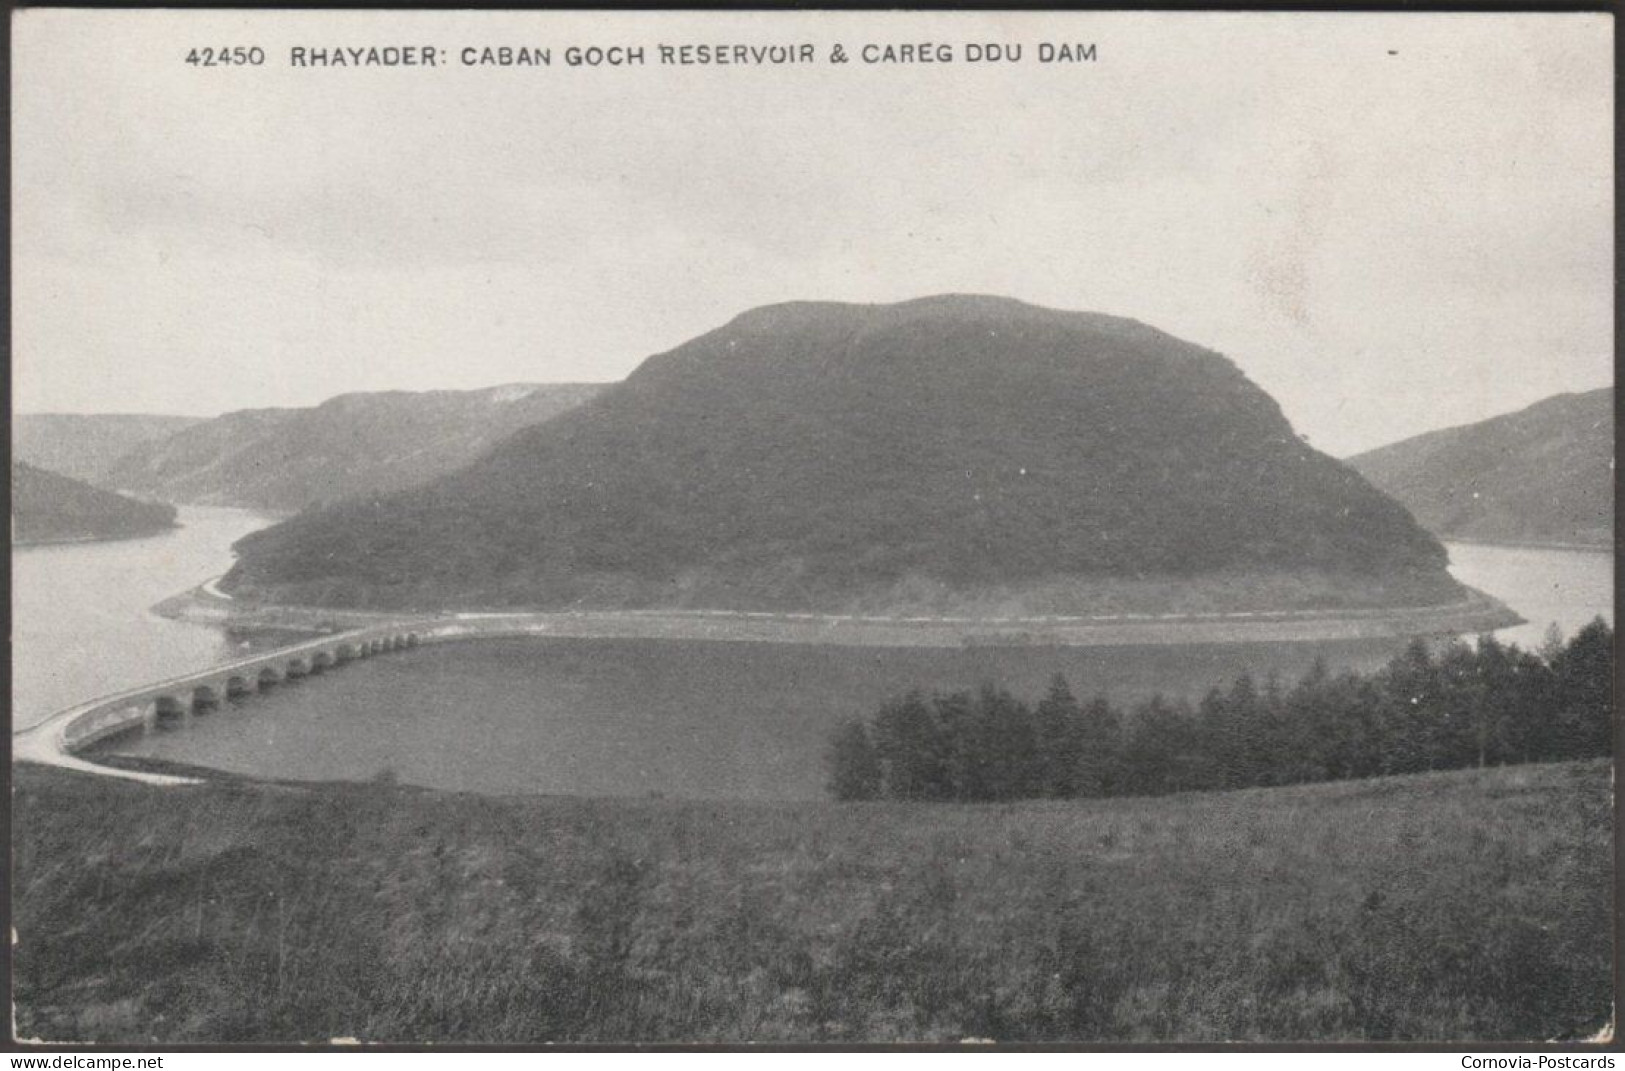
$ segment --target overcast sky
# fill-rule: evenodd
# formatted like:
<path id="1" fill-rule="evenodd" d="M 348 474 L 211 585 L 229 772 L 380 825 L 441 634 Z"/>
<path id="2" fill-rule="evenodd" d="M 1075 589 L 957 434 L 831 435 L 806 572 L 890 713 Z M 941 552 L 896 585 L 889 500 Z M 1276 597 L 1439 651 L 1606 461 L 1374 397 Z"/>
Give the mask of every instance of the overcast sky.
<path id="1" fill-rule="evenodd" d="M 1000 293 L 1040 304 L 1130 316 L 1225 353 L 1274 396 L 1312 443 L 1338 455 L 1612 382 L 1612 60 L 1606 16 L 1469 14 L 589 15 L 477 13 L 87 12 L 32 10 L 14 21 L 14 404 L 18 411 L 214 413 L 248 407 L 312 404 L 350 390 L 474 388 L 512 381 L 618 380 L 642 361 L 759 304 L 794 299 L 888 301 L 947 291 Z M 452 64 L 437 70 L 291 70 L 290 46 L 435 44 Z M 659 43 L 816 43 L 820 63 L 772 68 L 660 67 Z M 822 63 L 832 43 L 952 42 L 955 63 L 911 66 Z M 552 45 L 554 68 L 503 71 L 458 66 L 462 46 Z M 649 64 L 615 71 L 564 68 L 570 45 L 644 44 Z M 191 46 L 260 45 L 268 57 L 260 69 L 200 69 L 182 62 Z M 963 43 L 1022 42 L 1023 64 L 965 64 Z M 1095 43 L 1094 64 L 1037 64 L 1043 40 Z"/>

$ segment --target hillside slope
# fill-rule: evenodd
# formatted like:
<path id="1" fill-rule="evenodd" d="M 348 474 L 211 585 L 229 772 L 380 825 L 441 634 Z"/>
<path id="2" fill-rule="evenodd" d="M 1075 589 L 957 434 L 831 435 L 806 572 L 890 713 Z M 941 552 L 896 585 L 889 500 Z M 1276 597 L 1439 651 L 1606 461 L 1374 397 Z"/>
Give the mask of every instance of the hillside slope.
<path id="1" fill-rule="evenodd" d="M 50 542 L 121 538 L 152 534 L 175 526 L 175 508 L 161 503 L 141 502 L 19 461 L 12 464 L 11 502 L 13 539 L 20 543 Z"/>
<path id="2" fill-rule="evenodd" d="M 14 787 L 14 1018 L 21 1036 L 122 1045 L 320 1041 L 518 1044 L 549 1042 L 957 1042 L 970 1036 L 1010 1041 L 1492 1041 L 1585 1038 L 1611 1020 L 1612 767 L 1600 760 L 1168 798 L 992 805 L 796 804 L 492 797 L 376 785 L 211 784 L 175 791 L 20 765 Z"/>
<path id="3" fill-rule="evenodd" d="M 519 433 L 470 466 L 411 493 L 344 502 L 247 537 L 225 586 L 241 593 L 336 605 L 706 606 L 804 609 L 1001 606 L 1034 613 L 1093 606 L 1140 584 L 1179 604 L 1199 577 L 1224 593 L 1219 604 L 1444 601 L 1460 592 L 1444 571 L 1444 550 L 1397 505 L 1352 470 L 1302 443 L 1273 401 L 1223 357 L 1130 320 L 1038 308 L 1006 299 L 950 296 L 879 307 L 804 302 L 758 309 L 645 363 L 626 380 L 569 414 Z"/>
<path id="4" fill-rule="evenodd" d="M 1406 506 L 1422 525 L 1439 536 L 1488 542 L 1576 544 L 1609 548 L 1613 540 L 1614 391 L 1605 388 L 1584 393 L 1557 395 L 1522 410 L 1469 425 L 1427 433 L 1350 458 L 1348 463 Z"/>
<path id="5" fill-rule="evenodd" d="M 230 413 L 132 450 L 105 474 L 111 486 L 172 501 L 291 512 L 353 494 L 392 492 L 417 485 L 464 465 L 514 431 L 550 418 L 592 397 L 601 387 L 595 384 L 518 384 L 475 391 L 391 392 L 341 395 L 313 408 L 246 410 Z"/>
<path id="6" fill-rule="evenodd" d="M 131 450 L 144 443 L 165 438 L 204 420 L 196 417 L 126 414 L 20 414 L 13 417 L 12 430 L 13 457 L 49 471 L 97 485 L 109 467 Z"/>

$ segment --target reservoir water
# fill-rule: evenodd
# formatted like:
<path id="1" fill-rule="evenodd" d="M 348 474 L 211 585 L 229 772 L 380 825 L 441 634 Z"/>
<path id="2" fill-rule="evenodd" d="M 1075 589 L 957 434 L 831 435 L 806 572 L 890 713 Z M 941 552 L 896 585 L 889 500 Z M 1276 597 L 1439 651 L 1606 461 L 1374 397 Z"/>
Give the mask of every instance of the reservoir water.
<path id="1" fill-rule="evenodd" d="M 1567 638 L 1599 615 L 1612 622 L 1614 589 L 1613 555 L 1607 551 L 1579 551 L 1448 543 L 1452 574 L 1460 581 L 1498 597 L 1527 620 L 1527 624 L 1497 631 L 1497 637 L 1506 642 L 1515 642 L 1527 649 L 1538 649 L 1552 625 Z"/>
<path id="2" fill-rule="evenodd" d="M 263 516 L 244 510 L 182 506 L 177 530 L 138 539 L 22 547 L 12 553 L 12 719 L 14 729 L 32 725 L 55 711 L 99 695 L 203 668 L 233 656 L 239 644 L 219 629 L 169 620 L 150 613 L 154 604 L 223 572 L 231 563 L 230 545 L 268 522 Z"/>
<path id="3" fill-rule="evenodd" d="M 626 640 L 525 640 L 446 645 L 368 661 L 189 719 L 184 728 L 122 738 L 119 752 L 287 779 L 365 779 L 385 773 L 411 783 L 471 791 L 751 798 L 815 798 L 823 795 L 822 753 L 832 726 L 910 687 L 960 688 L 991 680 L 1035 699 L 1052 673 L 1063 672 L 1081 696 L 1103 693 L 1122 703 L 1155 693 L 1195 695 L 1244 671 L 1291 682 L 1319 656 L 1336 667 L 1375 668 L 1394 653 L 1398 641 L 1127 648 L 890 649 Z M 242 511 L 186 509 L 180 531 L 145 540 L 24 549 L 14 554 L 14 722 L 18 727 L 93 695 L 210 665 L 242 649 L 216 629 L 158 619 L 149 606 L 228 568 L 230 543 L 263 522 Z M 1535 647 L 1553 622 L 1567 635 L 1598 614 L 1612 619 L 1612 558 L 1609 553 L 1450 545 L 1454 571 L 1463 581 L 1499 596 L 1531 621 L 1502 636 Z"/>

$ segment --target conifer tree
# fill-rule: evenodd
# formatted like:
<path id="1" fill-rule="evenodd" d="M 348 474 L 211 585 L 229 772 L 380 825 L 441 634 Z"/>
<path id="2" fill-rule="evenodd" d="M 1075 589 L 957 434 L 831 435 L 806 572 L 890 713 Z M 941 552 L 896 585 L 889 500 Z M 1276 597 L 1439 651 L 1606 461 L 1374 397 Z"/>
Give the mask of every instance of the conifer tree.
<path id="1" fill-rule="evenodd" d="M 880 796 L 883 788 L 881 764 L 864 723 L 858 719 L 850 719 L 839 727 L 832 742 L 828 758 L 830 770 L 829 789 L 835 799 L 844 801 L 876 799 Z"/>
<path id="2" fill-rule="evenodd" d="M 1080 758 L 1076 766 L 1076 791 L 1079 796 L 1094 797 L 1118 794 L 1124 791 L 1125 779 L 1122 767 L 1121 719 L 1104 696 L 1097 696 L 1082 711 L 1079 737 Z"/>
<path id="3" fill-rule="evenodd" d="M 1084 739 L 1083 713 L 1064 676 L 1058 673 L 1051 680 L 1048 692 L 1035 710 L 1034 725 L 1038 762 L 1042 771 L 1042 794 L 1052 798 L 1070 798 L 1078 794 Z"/>
<path id="4" fill-rule="evenodd" d="M 1551 667 L 1554 677 L 1554 758 L 1566 759 L 1609 753 L 1612 745 L 1613 725 L 1613 629 L 1599 616 L 1581 629 L 1554 660 Z"/>

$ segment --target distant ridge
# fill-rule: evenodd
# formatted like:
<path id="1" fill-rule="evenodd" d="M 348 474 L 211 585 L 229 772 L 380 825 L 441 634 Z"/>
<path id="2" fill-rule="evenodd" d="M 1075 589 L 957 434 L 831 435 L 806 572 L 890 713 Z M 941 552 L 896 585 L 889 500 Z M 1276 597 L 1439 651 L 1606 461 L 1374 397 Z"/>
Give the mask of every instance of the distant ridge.
<path id="1" fill-rule="evenodd" d="M 13 539 L 20 544 L 99 540 L 151 535 L 175 526 L 176 509 L 166 504 L 138 501 L 20 461 L 13 461 L 11 473 L 11 510 Z"/>
<path id="2" fill-rule="evenodd" d="M 1046 309 L 994 296 L 947 295 L 888 306 L 798 302 L 755 309 L 675 349 L 649 358 L 625 381 L 571 412 L 518 433 L 465 468 L 408 493 L 357 499 L 307 514 L 243 539 L 227 588 L 280 601 L 353 606 L 668 606 L 1039 613 L 1149 607 L 1177 610 L 1443 602 L 1460 596 L 1439 544 L 1356 472 L 1304 444 L 1272 401 L 1226 358 L 1129 319 Z"/>
<path id="3" fill-rule="evenodd" d="M 1441 537 L 1489 542 L 1576 545 L 1607 548 L 1613 545 L 1614 388 L 1603 388 L 1588 392 L 1556 395 L 1516 412 L 1467 425 L 1427 433 L 1349 458 L 1349 463 L 1406 506 L 1422 525 Z"/>
<path id="4" fill-rule="evenodd" d="M 171 436 L 137 445 L 102 474 L 107 485 L 170 501 L 290 512 L 355 494 L 392 492 L 421 484 L 465 464 L 513 432 L 548 419 L 588 400 L 602 388 L 597 384 L 510 384 L 480 390 L 460 391 L 351 393 L 340 395 L 312 408 L 245 409 L 191 426 Z"/>
<path id="5" fill-rule="evenodd" d="M 128 452 L 143 443 L 168 437 L 205 419 L 197 417 L 135 414 L 82 414 L 40 413 L 14 415 L 12 423 L 13 456 L 17 459 L 53 472 L 93 484 L 100 484 L 108 468 Z"/>

